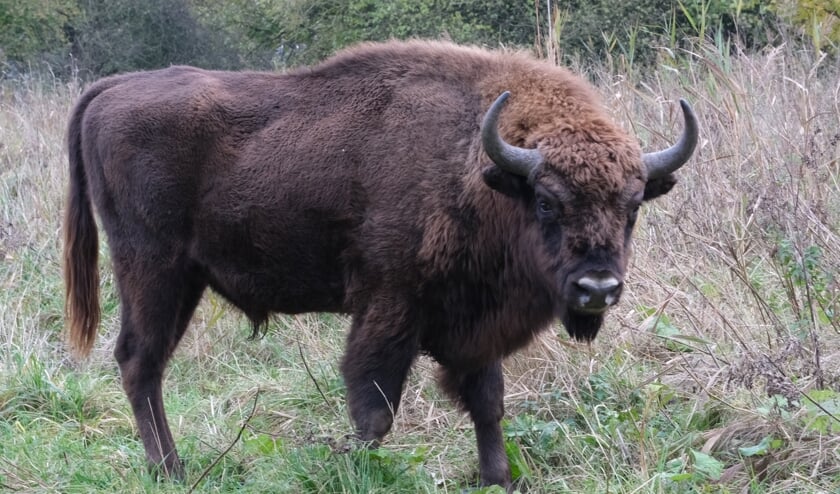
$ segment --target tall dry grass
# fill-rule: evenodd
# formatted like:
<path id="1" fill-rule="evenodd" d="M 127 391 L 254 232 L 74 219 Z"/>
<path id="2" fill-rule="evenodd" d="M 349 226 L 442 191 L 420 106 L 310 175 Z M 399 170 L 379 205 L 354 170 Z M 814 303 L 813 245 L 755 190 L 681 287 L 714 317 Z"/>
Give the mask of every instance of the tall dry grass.
<path id="1" fill-rule="evenodd" d="M 0 318 L 0 336 L 5 356 L 10 349 L 23 355 L 36 354 L 41 357 L 62 355 L 63 351 L 44 344 L 48 335 L 37 330 L 44 327 L 54 328 L 62 322 L 62 302 L 54 297 L 61 289 L 57 254 L 60 250 L 60 212 L 63 206 L 63 192 L 66 179 L 66 157 L 63 150 L 63 135 L 70 103 L 79 93 L 78 83 L 65 84 L 48 77 L 33 77 L 14 83 L 0 85 L 0 274 L 0 299 L 3 309 Z M 4 358 L 0 368 L 9 362 Z"/>
<path id="2" fill-rule="evenodd" d="M 550 389 L 562 389 L 575 397 L 592 374 L 604 370 L 632 383 L 629 388 L 654 396 L 665 386 L 670 401 L 688 400 L 696 414 L 716 409 L 721 419 L 693 441 L 696 449 L 726 461 L 721 483 L 731 490 L 747 489 L 759 479 L 768 483 L 768 492 L 799 490 L 829 492 L 837 488 L 840 471 L 840 341 L 840 74 L 837 60 L 815 58 L 812 51 L 784 44 L 757 54 L 740 53 L 734 46 L 700 43 L 672 58 L 666 50 L 656 73 L 640 77 L 631 70 L 591 69 L 588 75 L 598 83 L 609 107 L 651 150 L 667 145 L 675 138 L 682 122 L 676 100 L 687 97 L 700 118 L 701 142 L 693 160 L 679 173 L 679 183 L 669 195 L 648 205 L 636 230 L 634 259 L 625 296 L 598 340 L 589 348 L 568 349 L 569 343 L 548 337 L 526 357 L 515 359 L 515 395 L 532 396 Z M 642 440 L 631 453 L 645 478 L 665 457 Z M 738 449 L 754 445 L 769 437 L 780 439 L 779 447 L 750 458 Z M 592 468 L 582 468 L 579 475 L 586 476 Z M 613 465 L 627 467 L 620 457 Z"/>

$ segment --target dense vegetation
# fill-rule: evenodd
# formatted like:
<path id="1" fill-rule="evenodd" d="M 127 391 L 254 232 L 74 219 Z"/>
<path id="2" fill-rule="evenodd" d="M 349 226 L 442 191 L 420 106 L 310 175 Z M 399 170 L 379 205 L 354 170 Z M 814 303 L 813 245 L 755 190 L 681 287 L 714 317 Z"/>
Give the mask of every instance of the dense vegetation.
<path id="1" fill-rule="evenodd" d="M 549 24 L 545 2 L 519 1 L 223 0 L 0 0 L 0 302 L 0 490 L 31 492 L 457 492 L 475 485 L 476 455 L 471 423 L 436 389 L 433 362 L 421 359 L 412 375 L 393 432 L 379 450 L 358 449 L 345 440 L 350 428 L 338 364 L 348 321 L 344 316 L 313 314 L 273 319 L 265 337 L 249 342 L 250 324 L 216 295 L 207 294 L 168 371 L 165 393 L 170 422 L 187 465 L 186 483 L 161 483 L 144 468 L 144 456 L 112 355 L 120 316 L 105 244 L 101 246 L 103 324 L 91 360 L 74 362 L 64 342 L 60 231 L 67 169 L 63 138 L 67 113 L 89 77 L 125 70 L 187 62 L 210 67 L 279 67 L 308 63 L 358 39 L 444 35 L 463 42 L 525 46 L 587 73 L 616 117 L 650 150 L 664 146 L 678 131 L 677 97 L 690 98 L 701 121 L 701 145 L 671 194 L 645 207 L 636 228 L 635 248 L 626 294 L 591 347 L 570 341 L 559 326 L 507 362 L 505 441 L 518 484 L 527 492 L 704 493 L 840 492 L 840 65 L 835 54 L 838 26 L 836 1 L 677 1 L 667 10 L 653 8 L 664 2 L 553 1 Z"/>
<path id="2" fill-rule="evenodd" d="M 637 66 L 654 64 L 661 46 L 676 48 L 687 38 L 717 37 L 737 40 L 749 50 L 793 38 L 804 40 L 818 50 L 833 52 L 840 38 L 840 7 L 835 0 L 636 0 L 628 3 L 609 0 L 485 0 L 189 0 L 0 0 L 0 65 L 7 76 L 47 65 L 53 73 L 66 77 L 79 72 L 85 79 L 125 71 L 186 63 L 210 68 L 279 67 L 312 63 L 349 44 L 364 40 L 417 37 L 446 37 L 458 42 L 529 47 L 540 50 L 548 39 L 557 40 L 562 62 L 582 56 L 600 58 L 618 53 Z"/>

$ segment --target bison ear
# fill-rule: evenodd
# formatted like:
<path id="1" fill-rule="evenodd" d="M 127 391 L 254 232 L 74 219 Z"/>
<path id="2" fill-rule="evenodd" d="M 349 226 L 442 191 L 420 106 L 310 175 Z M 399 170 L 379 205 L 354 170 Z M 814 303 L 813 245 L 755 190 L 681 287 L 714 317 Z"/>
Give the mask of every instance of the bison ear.
<path id="1" fill-rule="evenodd" d="M 654 199 L 667 193 L 673 188 L 677 181 L 676 177 L 672 174 L 669 174 L 662 177 L 650 180 L 646 183 L 644 193 L 643 200 L 646 201 Z"/>
<path id="2" fill-rule="evenodd" d="M 482 170 L 482 176 L 484 181 L 490 188 L 512 198 L 520 198 L 526 195 L 528 187 L 526 178 L 506 171 L 494 165 L 490 165 Z"/>

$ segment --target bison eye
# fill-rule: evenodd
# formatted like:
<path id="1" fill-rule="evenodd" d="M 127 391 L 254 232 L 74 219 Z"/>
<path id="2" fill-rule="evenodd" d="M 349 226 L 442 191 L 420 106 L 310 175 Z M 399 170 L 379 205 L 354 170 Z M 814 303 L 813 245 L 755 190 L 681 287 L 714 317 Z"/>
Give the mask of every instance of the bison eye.
<path id="1" fill-rule="evenodd" d="M 628 215 L 628 223 L 632 225 L 636 222 L 638 214 L 640 208 L 640 204 L 636 204 L 631 210 L 629 214 Z"/>
<path id="2" fill-rule="evenodd" d="M 563 212 L 563 204 L 560 199 L 553 194 L 544 190 L 539 186 L 535 192 L 533 206 L 538 220 L 543 223 L 552 223 L 558 219 Z"/>
<path id="3" fill-rule="evenodd" d="M 537 202 L 537 218 L 542 222 L 552 222 L 557 219 L 558 214 L 557 205 L 551 201 L 544 199 L 539 199 Z"/>
<path id="4" fill-rule="evenodd" d="M 538 209 L 541 214 L 547 215 L 552 213 L 553 212 L 553 208 L 551 204 L 547 201 L 545 200 L 540 200 L 538 203 Z"/>

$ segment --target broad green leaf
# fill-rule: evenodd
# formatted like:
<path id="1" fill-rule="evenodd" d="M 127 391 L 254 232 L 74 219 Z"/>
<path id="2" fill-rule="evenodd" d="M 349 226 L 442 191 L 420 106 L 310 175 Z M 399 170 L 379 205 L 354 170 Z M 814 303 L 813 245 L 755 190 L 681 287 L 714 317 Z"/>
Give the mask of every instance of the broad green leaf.
<path id="1" fill-rule="evenodd" d="M 804 400 L 804 404 L 809 414 L 805 417 L 806 425 L 809 429 L 815 430 L 823 434 L 836 433 L 840 432 L 840 399 L 840 395 L 836 392 L 832 390 L 812 390 L 806 394 L 813 402 L 809 400 Z"/>
<path id="2" fill-rule="evenodd" d="M 742 447 L 738 449 L 740 454 L 746 457 L 757 456 L 761 456 L 766 454 L 774 447 L 773 445 L 777 442 L 770 436 L 765 436 L 760 442 L 759 444 L 753 446 L 747 447 Z"/>
<path id="3" fill-rule="evenodd" d="M 710 455 L 692 449 L 691 451 L 694 461 L 694 467 L 696 472 L 701 474 L 710 479 L 715 480 L 719 479 L 723 472 L 724 464 Z"/>
<path id="4" fill-rule="evenodd" d="M 505 441 L 505 448 L 511 471 L 511 475 L 514 480 L 524 477 L 526 478 L 530 477 L 531 473 L 523 454 L 517 443 L 514 441 Z"/>
<path id="5" fill-rule="evenodd" d="M 669 474 L 665 474 L 667 479 L 673 482 L 682 482 L 691 480 L 695 477 L 693 473 L 684 472 L 684 473 Z"/>
<path id="6" fill-rule="evenodd" d="M 267 434 L 258 434 L 242 440 L 246 447 L 256 450 L 265 455 L 281 452 L 284 450 L 282 439 L 276 439 Z"/>

